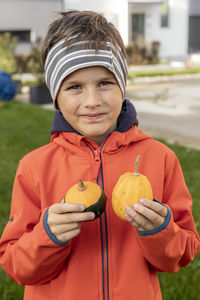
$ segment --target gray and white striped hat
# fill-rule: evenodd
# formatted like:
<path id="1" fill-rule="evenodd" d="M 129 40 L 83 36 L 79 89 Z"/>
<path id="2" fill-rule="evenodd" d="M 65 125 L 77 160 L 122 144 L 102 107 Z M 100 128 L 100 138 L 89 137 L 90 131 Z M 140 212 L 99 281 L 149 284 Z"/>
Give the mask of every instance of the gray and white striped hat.
<path id="1" fill-rule="evenodd" d="M 63 80 L 70 74 L 78 69 L 93 66 L 102 66 L 106 68 L 114 74 L 116 78 L 120 88 L 122 92 L 123 97 L 125 97 L 125 93 L 126 81 L 128 70 L 127 66 L 126 59 L 119 46 L 116 52 L 116 48 L 109 42 L 106 42 L 106 45 L 102 44 L 97 52 L 95 48 L 94 42 L 85 41 L 81 41 L 73 43 L 68 47 L 66 44 L 64 39 L 62 39 L 53 46 L 50 50 L 46 58 L 45 63 L 45 78 L 47 86 L 49 89 L 54 102 L 54 104 L 58 92 Z"/>

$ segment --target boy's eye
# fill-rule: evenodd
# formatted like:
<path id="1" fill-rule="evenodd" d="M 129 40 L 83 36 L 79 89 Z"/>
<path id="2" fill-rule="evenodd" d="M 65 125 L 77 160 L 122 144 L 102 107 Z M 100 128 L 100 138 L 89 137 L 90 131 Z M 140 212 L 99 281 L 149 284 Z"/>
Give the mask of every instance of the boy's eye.
<path id="1" fill-rule="evenodd" d="M 74 85 L 67 88 L 69 89 L 67 90 L 72 89 L 79 89 L 81 87 L 78 85 Z"/>
<path id="2" fill-rule="evenodd" d="M 108 85 L 113 84 L 112 82 L 108 81 L 104 81 L 100 83 L 100 86 L 104 86 Z"/>

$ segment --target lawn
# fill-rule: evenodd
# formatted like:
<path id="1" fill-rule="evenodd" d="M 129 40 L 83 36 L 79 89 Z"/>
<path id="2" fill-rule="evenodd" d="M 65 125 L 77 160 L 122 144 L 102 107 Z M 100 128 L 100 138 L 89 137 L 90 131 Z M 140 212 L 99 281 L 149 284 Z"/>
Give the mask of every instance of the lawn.
<path id="1" fill-rule="evenodd" d="M 177 69 L 163 70 L 155 70 L 133 71 L 129 71 L 128 75 L 128 79 L 132 79 L 136 77 L 144 77 L 149 76 L 147 77 L 160 76 L 165 76 L 178 75 L 191 74 L 195 74 L 200 73 L 200 67 L 196 67 L 192 68 Z"/>
<path id="2" fill-rule="evenodd" d="M 13 181 L 18 163 L 21 157 L 25 154 L 36 148 L 49 142 L 50 136 L 48 134 L 51 123 L 53 112 L 28 104 L 16 102 L 10 102 L 0 108 L 0 155 L 1 159 L 0 168 L 0 235 L 9 217 L 10 201 Z M 200 253 L 192 263 L 175 274 L 160 273 L 159 278 L 161 285 L 164 300 L 200 300 Z M 186 181 L 194 200 L 193 211 L 194 218 L 199 232 L 200 232 L 200 204 L 199 206 L 200 192 L 199 186 L 200 178 L 200 151 L 187 148 L 176 145 L 168 144 L 169 147 L 175 151 L 181 163 Z M 22 300 L 23 296 L 23 288 L 10 280 L 1 268 L 0 271 L 0 300 Z"/>

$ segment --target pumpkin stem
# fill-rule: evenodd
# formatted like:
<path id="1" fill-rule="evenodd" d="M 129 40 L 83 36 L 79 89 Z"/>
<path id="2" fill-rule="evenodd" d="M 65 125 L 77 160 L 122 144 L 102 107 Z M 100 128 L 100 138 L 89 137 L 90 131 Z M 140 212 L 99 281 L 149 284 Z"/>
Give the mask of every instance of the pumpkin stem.
<path id="1" fill-rule="evenodd" d="M 138 168 L 140 157 L 142 155 L 138 155 L 136 158 L 134 171 L 134 175 L 137 175 L 135 176 L 139 175 L 138 171 Z"/>
<path id="2" fill-rule="evenodd" d="M 86 188 L 82 180 L 80 180 L 78 184 L 78 190 L 80 191 L 84 191 Z"/>

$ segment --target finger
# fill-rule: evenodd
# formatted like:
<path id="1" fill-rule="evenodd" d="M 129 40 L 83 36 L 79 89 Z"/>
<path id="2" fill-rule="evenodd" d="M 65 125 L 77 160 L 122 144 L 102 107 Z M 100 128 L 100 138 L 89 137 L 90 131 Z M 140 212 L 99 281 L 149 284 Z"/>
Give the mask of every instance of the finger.
<path id="1" fill-rule="evenodd" d="M 139 231 L 140 229 L 143 230 L 150 230 L 154 228 L 153 224 L 147 219 L 143 216 L 137 212 L 132 208 L 131 207 L 127 207 L 126 210 L 127 213 L 138 225 L 137 229 L 140 228 Z"/>
<path id="2" fill-rule="evenodd" d="M 70 231 L 74 231 L 73 230 L 81 228 L 82 223 L 72 223 L 68 224 L 54 225 L 50 226 L 52 227 L 50 228 L 52 233 L 57 236 L 60 235 L 61 235 Z"/>
<path id="3" fill-rule="evenodd" d="M 158 202 L 147 199 L 140 199 L 140 203 L 145 206 L 149 208 L 159 214 L 160 216 L 165 217 L 166 217 L 168 211 L 166 206 L 165 206 Z"/>
<path id="4" fill-rule="evenodd" d="M 62 214 L 70 212 L 79 212 L 84 211 L 85 207 L 85 206 L 81 204 L 76 204 L 64 203 L 60 202 L 62 203 L 57 203 L 52 205 L 52 206 L 49 207 L 49 213 L 60 214 Z"/>
<path id="5" fill-rule="evenodd" d="M 125 214 L 125 216 L 128 222 L 132 225 L 137 229 L 141 226 L 130 216 L 131 215 Z"/>
<path id="6" fill-rule="evenodd" d="M 64 233 L 60 235 L 57 236 L 58 239 L 62 242 L 67 242 L 69 241 L 76 236 L 79 235 L 81 230 L 80 229 L 80 228 L 73 230 L 66 233 Z"/>
<path id="7" fill-rule="evenodd" d="M 160 226 L 164 221 L 164 217 L 161 217 L 158 213 L 153 211 L 153 210 L 146 207 L 139 203 L 138 203 L 134 205 L 134 210 L 137 212 L 146 219 L 151 222 L 154 226 L 155 227 Z"/>
<path id="8" fill-rule="evenodd" d="M 81 222 L 86 221 L 92 220 L 95 218 L 95 214 L 91 212 L 83 212 L 79 213 L 73 212 L 75 213 L 52 214 L 48 214 L 48 219 L 47 221 L 49 226 L 65 224 Z"/>

